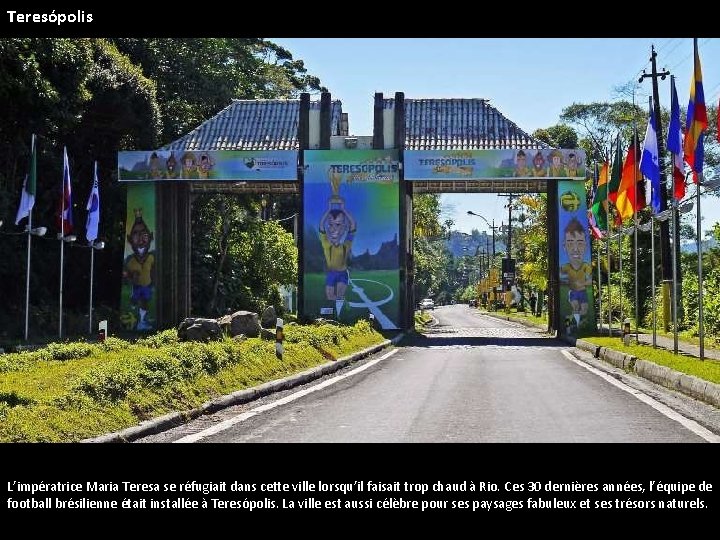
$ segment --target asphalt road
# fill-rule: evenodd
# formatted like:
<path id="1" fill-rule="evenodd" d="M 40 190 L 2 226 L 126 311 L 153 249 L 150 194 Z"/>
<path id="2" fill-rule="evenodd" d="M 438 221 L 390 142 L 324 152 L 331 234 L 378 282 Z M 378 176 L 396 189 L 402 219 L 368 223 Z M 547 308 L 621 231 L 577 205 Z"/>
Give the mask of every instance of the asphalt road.
<path id="1" fill-rule="evenodd" d="M 271 398 L 222 411 L 166 433 L 147 438 L 144 442 L 532 442 L 704 442 L 703 438 L 634 395 L 638 391 L 625 391 L 616 383 L 584 368 L 568 352 L 572 348 L 533 329 L 485 316 L 464 305 L 438 307 L 432 312 L 439 323 L 426 334 L 407 340 L 391 351 L 384 351 L 327 379 Z"/>

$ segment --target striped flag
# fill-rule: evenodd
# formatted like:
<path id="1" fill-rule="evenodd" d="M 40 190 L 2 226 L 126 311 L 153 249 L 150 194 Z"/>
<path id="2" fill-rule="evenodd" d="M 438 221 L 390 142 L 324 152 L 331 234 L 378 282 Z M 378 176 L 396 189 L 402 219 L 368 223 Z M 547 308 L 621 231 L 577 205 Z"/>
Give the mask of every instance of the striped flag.
<path id="1" fill-rule="evenodd" d="M 632 216 L 635 211 L 640 209 L 640 203 L 638 199 L 639 191 L 637 184 L 641 181 L 642 175 L 638 168 L 638 154 L 637 143 L 634 136 L 631 141 L 623 167 L 620 184 L 616 201 L 616 207 L 621 219 L 625 219 Z"/>
<path id="2" fill-rule="evenodd" d="M 35 135 L 33 133 L 31 141 L 31 153 L 29 171 L 25 178 L 22 190 L 20 204 L 16 216 L 15 224 L 17 225 L 22 219 L 29 216 L 34 206 L 36 190 L 36 186 L 37 176 Z"/>
<path id="3" fill-rule="evenodd" d="M 100 212 L 99 199 L 99 185 L 97 173 L 97 160 L 94 165 L 94 177 L 93 184 L 86 208 L 88 212 L 86 227 L 86 238 L 91 243 L 98 237 L 98 228 Z"/>
<path id="4" fill-rule="evenodd" d="M 622 153 L 619 136 L 619 133 L 616 139 L 615 156 L 612 165 L 608 186 L 608 198 L 611 202 L 615 203 L 617 199 L 622 173 Z"/>
<path id="5" fill-rule="evenodd" d="M 594 191 L 591 207 L 593 216 L 598 227 L 607 231 L 607 218 L 608 202 L 607 198 L 608 178 L 608 170 L 609 166 L 608 162 L 604 162 L 601 167 L 599 172 L 597 175 L 597 184 Z"/>
<path id="6" fill-rule="evenodd" d="M 702 81 L 702 75 L 697 43 L 697 38 L 694 38 L 694 71 L 690 89 L 690 97 L 687 111 L 686 128 L 686 134 L 684 144 L 684 154 L 686 163 L 693 169 L 693 177 L 695 184 L 699 182 L 698 174 L 702 174 L 704 153 L 704 132 L 707 128 L 708 124 Z"/>
<path id="7" fill-rule="evenodd" d="M 72 202 L 71 189 L 71 184 L 69 162 L 66 147 L 64 147 L 63 183 L 63 192 L 58 204 L 58 211 L 56 219 L 59 230 L 65 235 L 71 233 L 73 229 Z"/>
<path id="8" fill-rule="evenodd" d="M 650 105 L 650 115 L 646 132 L 640 165 L 640 171 L 650 180 L 650 190 L 647 194 L 651 195 L 645 203 L 651 202 L 654 213 L 659 213 L 661 204 L 660 193 L 661 185 L 659 163 L 659 158 L 656 127 L 652 104 Z"/>
<path id="9" fill-rule="evenodd" d="M 673 192 L 675 200 L 681 200 L 685 195 L 686 188 L 683 155 L 683 150 L 682 131 L 680 117 L 679 104 L 673 75 L 671 78 L 671 108 L 667 139 L 667 148 L 673 157 L 672 161 L 673 165 Z"/>

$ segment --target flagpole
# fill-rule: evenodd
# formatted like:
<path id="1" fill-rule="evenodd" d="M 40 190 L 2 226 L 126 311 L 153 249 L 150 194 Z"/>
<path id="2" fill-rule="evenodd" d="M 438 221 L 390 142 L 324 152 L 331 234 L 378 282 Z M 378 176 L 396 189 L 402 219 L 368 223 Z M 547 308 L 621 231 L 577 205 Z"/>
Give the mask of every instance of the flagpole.
<path id="1" fill-rule="evenodd" d="M 25 318 L 24 338 L 27 343 L 29 334 L 29 298 L 30 276 L 31 253 L 32 221 L 32 208 L 28 214 L 27 247 L 26 287 Z"/>
<path id="2" fill-rule="evenodd" d="M 697 202 L 697 230 L 698 274 L 698 298 L 699 318 L 700 360 L 704 361 L 704 336 L 703 289 L 702 247 L 701 234 L 701 196 L 700 189 L 703 179 L 702 170 L 698 174 L 698 180 L 696 192 Z"/>
<path id="3" fill-rule="evenodd" d="M 673 196 L 671 209 L 672 229 L 672 238 L 673 242 L 672 251 L 672 263 L 673 267 L 672 271 L 673 279 L 673 286 L 672 290 L 673 300 L 673 324 L 674 346 L 674 354 L 678 355 L 678 333 L 677 310 L 677 269 L 676 252 L 677 246 L 675 245 L 678 238 L 677 230 L 677 199 Z"/>
<path id="4" fill-rule="evenodd" d="M 611 252 L 610 248 L 611 242 L 611 222 L 612 218 L 610 205 L 608 201 L 607 218 L 607 251 L 608 273 L 608 292 L 607 296 L 608 308 L 608 323 L 609 337 L 612 337 L 612 323 L 611 278 Z"/>
<path id="5" fill-rule="evenodd" d="M 652 291 L 653 322 L 653 339 L 652 344 L 655 349 L 657 345 L 656 343 L 657 321 L 656 315 L 657 305 L 656 301 L 655 260 L 655 252 L 654 248 L 655 244 L 655 236 L 654 229 L 655 223 L 654 214 L 651 217 L 651 269 Z"/>
<path id="6" fill-rule="evenodd" d="M 28 215 L 27 246 L 26 282 L 25 315 L 24 339 L 27 343 L 29 336 L 29 301 L 30 279 L 31 251 L 32 223 L 32 208 L 30 208 Z M 35 144 L 35 135 L 33 132 L 31 140 L 31 161 L 32 159 L 32 152 L 34 152 Z M 26 183 L 23 189 L 27 186 L 27 176 L 26 179 Z"/>
<path id="7" fill-rule="evenodd" d="M 640 311 L 638 284 L 638 220 L 637 209 L 640 203 L 639 202 L 637 180 L 638 161 L 637 158 L 638 142 L 637 123 L 634 119 L 634 131 L 635 145 L 633 150 L 635 153 L 635 165 L 633 169 L 634 187 L 634 198 L 635 202 L 633 210 L 634 218 L 634 275 L 635 297 L 635 342 L 639 343 L 638 326 L 638 322 Z M 633 106 L 634 108 L 635 93 L 633 89 Z"/>
<path id="8" fill-rule="evenodd" d="M 63 306 L 63 281 L 64 259 L 64 213 L 65 209 L 64 205 L 65 201 L 64 193 L 65 183 L 65 160 L 67 155 L 66 151 L 66 147 L 64 147 L 62 183 L 61 194 L 61 223 L 59 239 L 60 239 L 60 273 L 59 296 L 59 339 L 62 339 Z"/>
<path id="9" fill-rule="evenodd" d="M 89 300 L 89 335 L 92 335 L 93 329 L 92 313 L 93 307 L 93 292 L 94 270 L 94 264 L 95 240 L 93 239 L 90 243 L 91 260 L 90 263 L 90 277 Z M 95 161 L 94 166 L 93 188 L 91 190 L 91 201 L 92 199 L 92 190 L 94 190 L 94 183 L 97 178 L 97 161 Z"/>

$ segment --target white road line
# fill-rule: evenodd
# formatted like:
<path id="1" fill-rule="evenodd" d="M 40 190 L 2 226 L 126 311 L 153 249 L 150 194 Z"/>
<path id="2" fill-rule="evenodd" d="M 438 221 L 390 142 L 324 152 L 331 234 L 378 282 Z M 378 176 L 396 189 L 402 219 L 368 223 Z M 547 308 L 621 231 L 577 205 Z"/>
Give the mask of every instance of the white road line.
<path id="1" fill-rule="evenodd" d="M 692 432 L 709 442 L 720 443 L 720 436 L 716 435 L 693 420 L 687 418 L 660 402 L 638 390 L 634 389 L 611 376 L 577 359 L 567 350 L 561 350 L 562 354 L 575 363 L 580 366 L 599 376 L 615 386 L 629 393 L 641 401 L 647 404 L 665 416 L 679 423 Z"/>
<path id="2" fill-rule="evenodd" d="M 233 426 L 254 416 L 261 413 L 291 402 L 311 393 L 315 392 L 334 384 L 363 371 L 383 360 L 398 352 L 400 349 L 395 349 L 382 356 L 344 374 L 324 381 L 312 387 L 304 389 L 284 397 L 278 400 L 255 408 L 228 419 L 199 432 L 185 436 L 173 442 L 176 443 L 193 443 L 228 429 Z"/>

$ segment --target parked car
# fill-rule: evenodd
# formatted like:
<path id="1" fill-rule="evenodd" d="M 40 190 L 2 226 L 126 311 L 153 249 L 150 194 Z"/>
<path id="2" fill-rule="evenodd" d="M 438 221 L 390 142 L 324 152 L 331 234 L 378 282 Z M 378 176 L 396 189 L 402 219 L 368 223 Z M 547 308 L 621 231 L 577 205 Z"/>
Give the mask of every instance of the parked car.
<path id="1" fill-rule="evenodd" d="M 434 310 L 435 305 L 433 300 L 429 298 L 428 298 L 421 300 L 420 307 L 423 310 L 431 309 Z"/>

